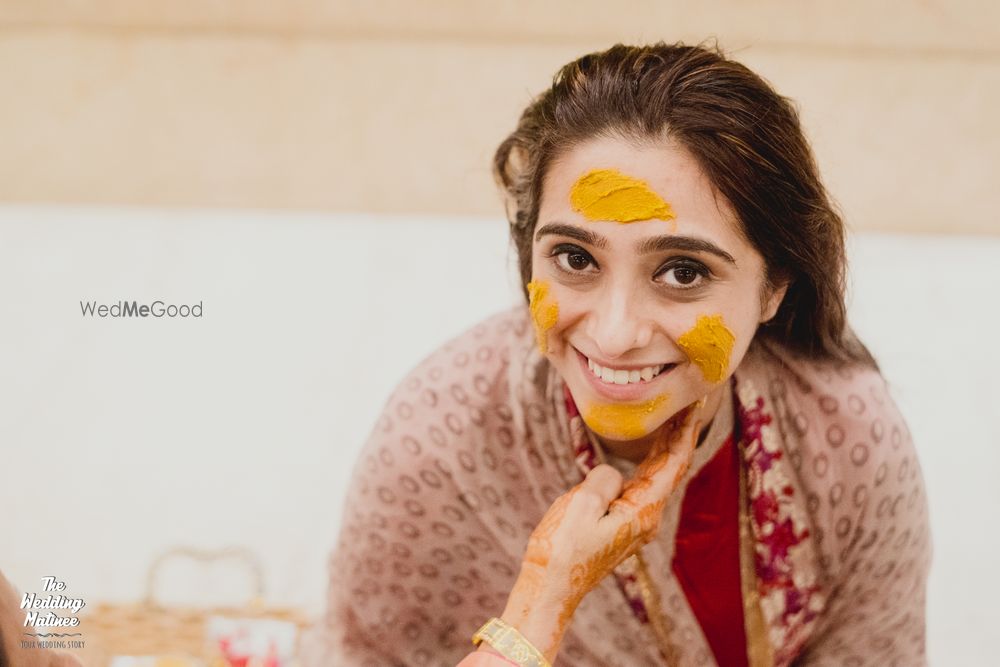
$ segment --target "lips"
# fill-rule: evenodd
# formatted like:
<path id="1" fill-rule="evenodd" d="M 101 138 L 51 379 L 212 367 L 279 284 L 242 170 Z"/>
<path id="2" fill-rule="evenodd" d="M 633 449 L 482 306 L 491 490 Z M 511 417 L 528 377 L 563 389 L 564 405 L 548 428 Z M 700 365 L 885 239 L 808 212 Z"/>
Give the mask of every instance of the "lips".
<path id="1" fill-rule="evenodd" d="M 655 385 L 659 385 L 662 381 L 677 365 L 672 363 L 626 369 L 615 369 L 600 366 L 574 348 L 577 356 L 581 372 L 595 392 L 610 400 L 621 401 L 633 401 L 648 398 Z M 600 371 L 600 377 L 596 374 Z"/>

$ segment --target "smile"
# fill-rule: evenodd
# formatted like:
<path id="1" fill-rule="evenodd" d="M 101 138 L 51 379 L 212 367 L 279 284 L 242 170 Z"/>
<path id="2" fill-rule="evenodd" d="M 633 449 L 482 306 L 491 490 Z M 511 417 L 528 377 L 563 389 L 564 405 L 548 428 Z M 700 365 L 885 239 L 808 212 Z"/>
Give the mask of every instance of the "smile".
<path id="1" fill-rule="evenodd" d="M 663 364 L 643 367 L 638 369 L 616 369 L 602 366 L 588 358 L 588 367 L 595 377 L 605 383 L 621 385 L 630 384 L 638 384 L 649 381 L 658 375 L 668 364 Z"/>
<path id="2" fill-rule="evenodd" d="M 677 367 L 679 363 L 651 364 L 644 365 L 634 364 L 623 364 L 618 368 L 601 365 L 574 348 L 582 378 L 604 400 L 615 402 L 631 402 L 644 400 L 650 398 L 650 392 L 655 392 L 658 385 L 662 384 Z"/>

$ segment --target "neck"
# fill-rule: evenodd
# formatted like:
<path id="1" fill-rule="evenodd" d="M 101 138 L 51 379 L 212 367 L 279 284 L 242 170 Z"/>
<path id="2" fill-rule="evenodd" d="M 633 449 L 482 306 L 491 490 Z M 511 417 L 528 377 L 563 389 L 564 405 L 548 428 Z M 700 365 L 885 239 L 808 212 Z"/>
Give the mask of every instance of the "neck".
<path id="1" fill-rule="evenodd" d="M 594 434 L 605 451 L 617 457 L 625 459 L 637 464 L 643 461 L 655 442 L 665 434 L 666 422 L 656 430 L 637 439 L 625 441 L 610 440 L 601 436 Z M 708 395 L 704 411 L 705 419 L 699 435 L 698 446 L 700 446 L 708 432 L 711 424 L 720 407 L 724 391 L 728 390 L 728 382 L 720 385 Z"/>

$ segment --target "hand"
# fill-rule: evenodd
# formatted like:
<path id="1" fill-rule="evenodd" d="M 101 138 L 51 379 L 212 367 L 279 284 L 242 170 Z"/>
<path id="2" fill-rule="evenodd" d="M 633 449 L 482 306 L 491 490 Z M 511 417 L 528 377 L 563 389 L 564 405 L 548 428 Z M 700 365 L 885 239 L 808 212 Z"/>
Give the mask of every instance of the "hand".
<path id="1" fill-rule="evenodd" d="M 698 439 L 702 418 L 703 401 L 686 409 L 670 420 L 664 436 L 651 449 L 631 479 L 623 483 L 621 473 L 605 463 L 591 470 L 583 482 L 556 499 L 530 537 L 520 572 L 502 618 L 515 627 L 552 662 L 569 621 L 583 597 L 617 566 L 657 535 L 666 502 L 687 470 Z"/>

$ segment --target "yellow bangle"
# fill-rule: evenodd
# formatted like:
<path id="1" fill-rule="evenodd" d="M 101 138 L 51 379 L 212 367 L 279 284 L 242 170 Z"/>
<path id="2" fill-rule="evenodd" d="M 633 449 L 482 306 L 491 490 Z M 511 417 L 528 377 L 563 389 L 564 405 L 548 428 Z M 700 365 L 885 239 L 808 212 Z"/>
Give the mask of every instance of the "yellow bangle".
<path id="1" fill-rule="evenodd" d="M 517 630 L 499 618 L 495 617 L 485 623 L 472 637 L 472 642 L 476 646 L 485 641 L 495 650 L 505 657 L 524 667 L 552 667 L 544 655 L 539 651 Z"/>

